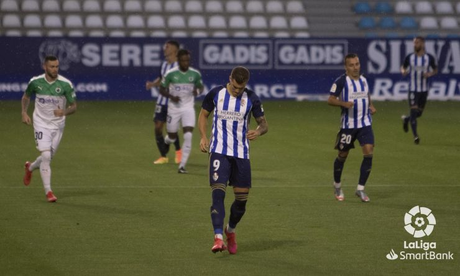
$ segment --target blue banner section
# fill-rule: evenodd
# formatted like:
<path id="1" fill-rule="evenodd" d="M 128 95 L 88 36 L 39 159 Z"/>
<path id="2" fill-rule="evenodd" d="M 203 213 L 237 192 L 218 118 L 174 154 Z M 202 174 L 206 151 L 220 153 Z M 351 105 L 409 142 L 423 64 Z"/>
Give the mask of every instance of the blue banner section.
<path id="1" fill-rule="evenodd" d="M 413 43 L 412 39 L 270 39 L 210 39 L 188 38 L 179 40 L 182 47 L 190 50 L 192 54 L 192 66 L 201 72 L 206 92 L 216 85 L 226 84 L 232 68 L 240 65 L 248 67 L 251 72 L 251 79 L 248 85 L 264 100 L 315 100 L 327 98 L 333 81 L 344 72 L 343 57 L 351 51 L 360 55 L 361 71 L 370 81 L 373 100 L 406 100 L 408 88 L 408 77 L 401 77 L 400 68 L 405 56 L 413 51 Z M 162 48 L 165 40 L 153 38 L 16 38 L 2 37 L 0 88 L 0 100 L 20 99 L 30 79 L 44 73 L 41 64 L 44 56 L 51 54 L 60 58 L 60 74 L 74 82 L 78 100 L 149 100 L 157 97 L 158 91 L 154 89 L 147 91 L 144 82 L 153 80 L 158 76 L 163 58 Z M 436 57 L 440 72 L 430 80 L 430 100 L 460 100 L 460 40 L 455 39 L 426 40 L 426 51 Z"/>

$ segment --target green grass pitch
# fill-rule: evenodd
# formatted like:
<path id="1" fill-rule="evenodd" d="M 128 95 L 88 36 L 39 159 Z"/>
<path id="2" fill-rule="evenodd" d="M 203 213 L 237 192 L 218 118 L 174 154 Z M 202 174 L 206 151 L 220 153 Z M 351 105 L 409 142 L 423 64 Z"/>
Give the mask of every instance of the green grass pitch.
<path id="1" fill-rule="evenodd" d="M 265 102 L 264 106 L 270 131 L 251 144 L 253 183 L 246 214 L 238 226 L 239 254 L 211 253 L 213 235 L 209 211 L 211 200 L 207 177 L 207 155 L 199 152 L 199 132 L 194 130 L 193 149 L 187 168 L 189 175 L 178 175 L 176 164 L 152 165 L 158 154 L 154 139 L 152 118 L 154 102 L 79 102 L 77 114 L 69 116 L 60 147 L 52 163 L 52 187 L 59 201 L 54 204 L 46 203 L 39 172 L 35 171 L 31 185 L 26 188 L 22 183 L 24 161 L 35 159 L 38 154 L 33 141 L 33 128 L 21 124 L 20 101 L 0 101 L 0 148 L 0 275 L 457 275 L 460 268 L 460 102 L 429 102 L 419 123 L 420 145 L 414 145 L 410 133 L 403 133 L 400 116 L 407 111 L 407 102 L 376 102 L 377 113 L 373 124 L 376 141 L 373 168 L 366 189 L 372 201 L 366 205 L 354 196 L 362 155 L 360 148 L 352 150 L 345 166 L 342 180 L 346 199 L 338 203 L 333 196 L 332 164 L 337 152 L 333 148 L 339 122 L 339 110 L 322 102 Z M 403 248 L 403 242 L 416 240 L 404 230 L 404 214 L 417 205 L 431 208 L 437 220 L 434 232 L 423 241 L 436 242 L 436 252 L 454 252 L 454 260 L 388 260 L 386 256 L 390 251 L 425 252 Z M 228 207 L 234 199 L 231 191 L 225 199 Z"/>

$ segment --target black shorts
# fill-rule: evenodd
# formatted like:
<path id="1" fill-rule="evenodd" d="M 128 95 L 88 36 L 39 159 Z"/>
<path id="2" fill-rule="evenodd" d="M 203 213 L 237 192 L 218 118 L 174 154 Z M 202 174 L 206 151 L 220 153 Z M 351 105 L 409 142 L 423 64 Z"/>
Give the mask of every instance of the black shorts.
<path id="1" fill-rule="evenodd" d="M 428 95 L 428 92 L 415 92 L 411 91 L 408 93 L 409 107 L 416 106 L 420 109 L 423 110 L 426 104 Z"/>
<path id="2" fill-rule="evenodd" d="M 355 129 L 342 129 L 338 132 L 335 147 L 337 149 L 340 151 L 348 151 L 354 147 L 354 142 L 357 138 L 361 146 L 366 144 L 370 144 L 374 145 L 374 136 L 372 126 L 366 126 L 366 127 Z"/>
<path id="3" fill-rule="evenodd" d="M 241 188 L 251 188 L 251 174 L 250 159 L 243 159 L 216 153 L 211 153 L 209 159 L 209 177 L 210 185 L 215 184 L 223 184 Z"/>
<path id="4" fill-rule="evenodd" d="M 154 118 L 153 120 L 155 121 L 166 122 L 167 117 L 167 113 L 168 107 L 167 105 L 161 105 L 157 103 L 155 109 Z"/>

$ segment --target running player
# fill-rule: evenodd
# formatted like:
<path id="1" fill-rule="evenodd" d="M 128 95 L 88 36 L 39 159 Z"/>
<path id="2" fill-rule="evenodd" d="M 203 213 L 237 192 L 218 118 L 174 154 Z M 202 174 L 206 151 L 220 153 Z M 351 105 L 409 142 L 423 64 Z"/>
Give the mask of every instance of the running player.
<path id="1" fill-rule="evenodd" d="M 154 116 L 156 142 L 161 156 L 157 160 L 152 163 L 157 164 L 165 164 L 169 162 L 167 155 L 170 146 L 165 144 L 163 134 L 163 129 L 166 122 L 168 106 L 168 99 L 159 94 L 157 100 Z M 172 40 L 168 40 L 163 47 L 163 52 L 166 60 L 162 63 L 159 76 L 153 81 L 146 81 L 146 89 L 149 90 L 154 87 L 159 87 L 162 79 L 167 71 L 177 66 L 177 53 L 180 47 L 179 42 Z M 175 162 L 176 164 L 180 163 L 182 154 L 179 138 L 178 137 L 174 143 L 176 149 L 175 156 Z"/>
<path id="2" fill-rule="evenodd" d="M 174 143 L 177 139 L 177 135 L 179 127 L 182 123 L 184 139 L 182 151 L 182 159 L 179 165 L 178 173 L 187 173 L 185 167 L 191 152 L 192 138 L 192 133 L 195 126 L 196 117 L 195 113 L 194 102 L 195 97 L 203 92 L 203 86 L 200 72 L 190 66 L 190 52 L 184 49 L 180 49 L 177 55 L 179 66 L 168 71 L 161 82 L 160 92 L 164 97 L 169 98 L 168 104 L 167 129 L 168 134 L 164 140 L 167 145 Z"/>
<path id="3" fill-rule="evenodd" d="M 54 194 L 51 188 L 51 170 L 50 163 L 58 148 L 64 131 L 66 116 L 75 113 L 77 109 L 76 97 L 72 83 L 69 80 L 58 74 L 59 66 L 59 60 L 53 56 L 47 56 L 44 61 L 43 68 L 45 73 L 31 79 L 22 98 L 22 122 L 28 125 L 32 124 L 32 121 L 27 112 L 30 103 L 30 99 L 33 94 L 36 94 L 35 104 L 35 108 L 33 113 L 33 123 L 36 146 L 40 152 L 40 156 L 31 164 L 28 160 L 25 164 L 25 173 L 23 181 L 26 186 L 30 184 L 33 171 L 39 168 L 46 196 L 49 202 L 56 202 L 57 198 Z"/>
<path id="4" fill-rule="evenodd" d="M 430 54 L 426 53 L 425 48 L 425 39 L 422 37 L 416 37 L 414 40 L 414 52 L 408 55 L 407 55 L 401 68 L 402 75 L 405 76 L 410 73 L 409 91 L 408 96 L 410 111 L 408 116 L 404 115 L 402 116 L 403 124 L 403 130 L 407 133 L 409 128 L 408 125 L 410 122 L 415 144 L 417 145 L 421 142 L 417 130 L 417 118 L 421 117 L 425 107 L 427 100 L 429 87 L 427 79 L 437 74 L 438 70 L 435 58 Z"/>
<path id="5" fill-rule="evenodd" d="M 344 165 L 350 149 L 354 148 L 354 142 L 357 138 L 362 148 L 363 156 L 357 188 L 355 194 L 364 202 L 369 202 L 370 200 L 364 190 L 366 183 L 371 171 L 374 145 L 374 136 L 372 128 L 372 116 L 376 111 L 371 101 L 367 79 L 360 74 L 360 63 L 357 54 L 348 54 L 344 61 L 346 73 L 339 77 L 334 83 L 331 88 L 328 100 L 329 105 L 336 106 L 341 108 L 341 127 L 337 136 L 336 147 L 338 150 L 338 156 L 335 160 L 334 165 L 334 180 L 335 196 L 337 200 L 344 201 L 344 194 L 341 187 L 341 176 Z"/>

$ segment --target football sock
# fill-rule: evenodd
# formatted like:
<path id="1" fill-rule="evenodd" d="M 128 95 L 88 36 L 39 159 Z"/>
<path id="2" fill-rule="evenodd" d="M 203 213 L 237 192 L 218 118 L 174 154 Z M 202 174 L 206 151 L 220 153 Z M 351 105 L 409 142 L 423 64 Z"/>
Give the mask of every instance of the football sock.
<path id="1" fill-rule="evenodd" d="M 192 140 L 192 133 L 190 132 L 185 132 L 184 135 L 184 139 L 182 151 L 182 157 L 180 165 L 180 167 L 184 167 L 185 169 L 185 166 L 187 163 L 189 156 L 191 152 Z"/>
<path id="2" fill-rule="evenodd" d="M 248 193 L 235 193 L 235 199 L 231 207 L 231 211 L 228 225 L 229 224 L 230 228 L 236 228 L 236 226 L 239 222 L 245 213 L 246 209 L 246 205 L 248 197 Z"/>
<path id="3" fill-rule="evenodd" d="M 228 223 L 227 225 L 227 232 L 230 233 L 234 233 L 235 232 L 235 228 L 230 227 Z"/>
<path id="4" fill-rule="evenodd" d="M 158 135 L 157 134 L 156 139 L 157 146 L 159 150 L 162 157 L 166 157 L 167 152 L 166 149 L 165 140 L 163 136 L 162 135 Z"/>
<path id="5" fill-rule="evenodd" d="M 215 184 L 211 186 L 212 190 L 212 205 L 210 209 L 211 215 L 212 224 L 213 224 L 214 233 L 222 235 L 223 233 L 223 229 L 225 214 L 225 208 L 224 204 L 226 184 Z"/>
<path id="6" fill-rule="evenodd" d="M 51 152 L 49 151 L 43 151 L 41 154 L 42 160 L 41 158 L 42 161 L 40 165 L 40 172 L 43 184 L 45 190 L 45 194 L 47 194 L 50 190 L 51 192 L 51 170 L 50 166 L 51 158 Z"/>
<path id="7" fill-rule="evenodd" d="M 341 177 L 344 165 L 346 159 L 341 157 L 337 157 L 335 160 L 334 165 L 334 179 L 335 183 L 340 183 L 341 181 Z"/>
<path id="8" fill-rule="evenodd" d="M 334 187 L 338 189 L 341 188 L 341 183 L 340 182 L 338 183 L 334 182 Z"/>
<path id="9" fill-rule="evenodd" d="M 414 137 L 416 137 L 418 136 L 417 131 L 417 119 L 416 121 L 417 116 L 419 113 L 417 109 L 411 109 L 410 114 L 410 119 L 411 127 Z"/>
<path id="10" fill-rule="evenodd" d="M 177 139 L 174 140 L 168 137 L 170 136 L 166 135 L 165 139 L 164 137 L 165 145 L 166 153 L 168 153 L 170 148 L 170 144 L 174 143 Z"/>
<path id="11" fill-rule="evenodd" d="M 373 155 L 371 154 L 369 155 L 364 155 L 360 170 L 359 184 L 363 186 L 365 185 L 370 174 L 372 166 L 372 161 Z"/>
<path id="12" fill-rule="evenodd" d="M 176 142 L 175 140 L 174 144 L 176 151 L 177 151 L 181 149 L 179 137 L 177 137 Z"/>
<path id="13" fill-rule="evenodd" d="M 30 165 L 29 170 L 30 171 L 31 171 L 35 170 L 39 168 L 42 161 L 42 157 L 40 156 Z"/>
<path id="14" fill-rule="evenodd" d="M 177 139 L 171 139 L 167 134 L 166 137 L 164 139 L 166 145 L 169 145 L 175 142 Z"/>
<path id="15" fill-rule="evenodd" d="M 357 190 L 359 191 L 363 191 L 365 187 L 366 186 L 358 184 L 357 186 Z"/>
<path id="16" fill-rule="evenodd" d="M 223 240 L 223 235 L 221 234 L 215 234 L 215 238 L 222 240 Z"/>

